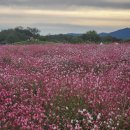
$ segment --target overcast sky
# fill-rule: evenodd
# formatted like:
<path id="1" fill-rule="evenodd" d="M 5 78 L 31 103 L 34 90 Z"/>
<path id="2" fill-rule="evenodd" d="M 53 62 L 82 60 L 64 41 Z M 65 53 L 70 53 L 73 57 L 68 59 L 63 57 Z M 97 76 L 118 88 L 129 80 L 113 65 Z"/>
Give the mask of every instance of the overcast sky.
<path id="1" fill-rule="evenodd" d="M 0 29 L 5 29 L 14 27 L 18 26 L 22 26 L 26 27 L 28 26 L 32 27 L 36 27 L 40 29 L 42 34 L 47 34 L 52 33 L 50 34 L 61 33 L 72 33 L 70 32 L 79 33 L 83 33 L 89 30 L 95 30 L 98 32 L 110 32 L 121 28 L 130 27 L 130 0 L 0 0 Z"/>

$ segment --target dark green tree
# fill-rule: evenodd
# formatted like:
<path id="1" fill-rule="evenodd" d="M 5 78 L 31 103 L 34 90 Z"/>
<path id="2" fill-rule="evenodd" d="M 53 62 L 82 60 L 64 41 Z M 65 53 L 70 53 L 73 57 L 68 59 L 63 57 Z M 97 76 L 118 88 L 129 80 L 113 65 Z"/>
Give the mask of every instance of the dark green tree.
<path id="1" fill-rule="evenodd" d="M 82 37 L 83 41 L 88 42 L 92 43 L 91 42 L 97 43 L 100 42 L 100 37 L 97 33 L 97 32 L 93 30 L 94 31 L 89 31 L 85 34 L 82 35 Z"/>
<path id="2" fill-rule="evenodd" d="M 101 39 L 102 42 L 107 43 L 117 42 L 121 42 L 123 40 L 119 39 L 115 38 L 116 37 L 108 36 L 102 36 Z"/>
<path id="3" fill-rule="evenodd" d="M 33 34 L 34 37 L 39 35 L 40 31 L 39 29 L 35 28 L 26 27 L 28 28 L 26 29 L 32 34 Z"/>
<path id="4" fill-rule="evenodd" d="M 24 29 L 22 26 L 19 26 L 13 29 L 3 30 L 0 32 L 0 44 L 10 44 L 18 42 L 28 41 L 28 39 L 35 38 L 33 39 L 38 39 L 40 35 L 39 33 L 41 32 L 36 28 L 31 28 L 29 27 Z"/>

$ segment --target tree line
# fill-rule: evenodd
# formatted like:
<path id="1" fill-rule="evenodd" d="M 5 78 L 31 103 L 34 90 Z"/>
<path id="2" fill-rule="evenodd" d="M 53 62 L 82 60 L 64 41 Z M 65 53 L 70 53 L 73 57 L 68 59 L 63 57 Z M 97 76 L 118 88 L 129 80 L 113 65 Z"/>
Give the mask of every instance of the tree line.
<path id="1" fill-rule="evenodd" d="M 17 42 L 28 41 L 29 39 L 31 40 L 32 38 L 35 39 L 39 37 L 40 37 L 40 31 L 36 28 L 29 28 L 31 27 L 24 28 L 20 26 L 18 27 L 17 27 L 13 29 L 2 30 L 0 33 L 0 44 L 12 44 Z"/>
<path id="2" fill-rule="evenodd" d="M 18 43 L 18 44 L 22 43 L 26 44 L 35 42 L 36 43 L 51 43 L 49 42 L 58 43 L 71 43 L 75 44 L 76 43 L 99 43 L 101 42 L 106 43 L 117 42 L 121 42 L 122 40 L 114 37 L 108 36 L 102 36 L 98 35 L 96 31 L 92 30 L 93 31 L 89 31 L 81 35 L 58 34 L 59 35 L 48 35 L 44 36 L 40 35 L 40 30 L 36 28 L 29 28 L 31 27 L 24 28 L 21 26 L 20 26 L 13 29 L 2 30 L 0 33 L 0 44 L 13 44 Z"/>

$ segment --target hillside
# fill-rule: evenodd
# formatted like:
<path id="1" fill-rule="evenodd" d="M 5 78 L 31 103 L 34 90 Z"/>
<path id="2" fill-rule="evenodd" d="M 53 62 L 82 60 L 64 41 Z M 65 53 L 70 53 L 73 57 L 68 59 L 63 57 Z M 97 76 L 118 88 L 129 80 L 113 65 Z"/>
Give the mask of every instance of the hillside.
<path id="1" fill-rule="evenodd" d="M 98 35 L 103 36 L 110 36 L 114 37 L 125 40 L 130 39 L 130 28 L 123 28 L 125 29 L 121 29 L 113 32 L 107 33 L 101 33 Z"/>

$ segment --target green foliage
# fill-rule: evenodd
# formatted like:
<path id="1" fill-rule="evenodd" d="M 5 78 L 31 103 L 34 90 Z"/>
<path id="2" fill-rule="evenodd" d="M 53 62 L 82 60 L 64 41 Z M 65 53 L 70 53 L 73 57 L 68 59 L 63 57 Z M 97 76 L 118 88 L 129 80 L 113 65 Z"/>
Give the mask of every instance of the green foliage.
<path id="1" fill-rule="evenodd" d="M 41 36 L 40 39 L 41 40 L 48 42 L 61 43 L 75 43 L 73 44 L 78 43 L 83 43 L 83 41 L 81 37 L 82 36 L 76 36 L 61 34 L 57 35 L 53 35 Z"/>
<path id="2" fill-rule="evenodd" d="M 102 36 L 101 39 L 102 42 L 106 43 L 119 42 L 122 40 L 120 39 L 118 39 L 114 37 L 110 36 Z"/>
<path id="3" fill-rule="evenodd" d="M 61 116 L 59 117 L 64 117 L 71 120 L 71 119 L 75 119 L 77 117 L 77 113 L 79 109 L 82 109 L 87 107 L 85 104 L 84 100 L 80 97 L 74 96 L 70 97 L 65 99 L 64 97 L 57 96 L 55 100 L 53 105 L 55 106 L 53 111 L 54 111 L 55 114 Z"/>
<path id="4" fill-rule="evenodd" d="M 130 42 L 130 38 L 126 40 L 124 41 L 126 42 Z"/>
<path id="5" fill-rule="evenodd" d="M 26 41 L 33 37 L 33 38 L 37 38 L 39 37 L 39 33 L 40 31 L 38 29 L 34 28 L 29 28 L 28 26 L 25 30 L 23 27 L 19 26 L 19 27 L 14 28 L 16 29 L 10 29 L 1 31 L 0 34 L 0 44 L 11 44 L 17 42 Z"/>
<path id="6" fill-rule="evenodd" d="M 82 39 L 86 42 L 91 42 L 94 43 L 92 42 L 96 43 L 100 41 L 100 37 L 97 33 L 97 32 L 93 30 L 94 31 L 89 31 L 85 34 L 82 35 Z"/>
<path id="7" fill-rule="evenodd" d="M 33 28 L 27 27 L 26 31 L 29 31 L 33 36 L 37 38 L 38 35 L 39 37 L 40 30 L 36 29 L 38 28 Z"/>
<path id="8" fill-rule="evenodd" d="M 4 30 L 0 32 L 0 44 L 30 44 L 35 43 L 39 44 L 48 43 L 69 43 L 73 44 L 78 43 L 99 43 L 101 42 L 106 43 L 119 42 L 122 40 L 109 36 L 100 37 L 97 33 L 97 32 L 93 30 L 94 31 L 89 31 L 86 33 L 82 35 L 60 34 L 56 35 L 51 35 L 41 36 L 40 34 L 40 30 L 39 30 L 36 28 L 29 28 L 31 27 L 24 28 L 21 26 L 19 26 L 13 29 Z"/>

